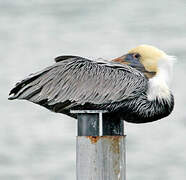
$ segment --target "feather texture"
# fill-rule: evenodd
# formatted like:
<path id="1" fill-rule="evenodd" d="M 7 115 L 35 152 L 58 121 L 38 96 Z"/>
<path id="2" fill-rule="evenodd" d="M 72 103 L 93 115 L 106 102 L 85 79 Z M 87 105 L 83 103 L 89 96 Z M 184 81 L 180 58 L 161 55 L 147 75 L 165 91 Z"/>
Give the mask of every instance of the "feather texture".
<path id="1" fill-rule="evenodd" d="M 90 104 L 86 107 L 97 109 L 103 108 L 110 109 L 110 111 L 117 111 L 117 104 L 120 102 L 138 97 L 147 90 L 147 80 L 142 73 L 131 67 L 114 62 L 111 62 L 100 59 L 94 61 L 80 57 L 72 56 L 61 56 L 56 58 L 56 63 L 53 65 L 44 69 L 44 70 L 37 73 L 31 75 L 20 82 L 9 92 L 13 95 L 8 99 L 25 99 L 40 105 L 44 106 L 53 111 L 58 112 L 63 112 L 70 109 L 84 107 L 85 104 Z"/>

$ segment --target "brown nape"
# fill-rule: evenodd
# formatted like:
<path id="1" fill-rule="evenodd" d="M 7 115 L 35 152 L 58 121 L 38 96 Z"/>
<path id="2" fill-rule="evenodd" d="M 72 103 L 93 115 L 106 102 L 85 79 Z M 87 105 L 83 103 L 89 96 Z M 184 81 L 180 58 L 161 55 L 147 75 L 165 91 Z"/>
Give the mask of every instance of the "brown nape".
<path id="1" fill-rule="evenodd" d="M 125 56 L 123 56 L 116 58 L 111 60 L 111 61 L 119 63 L 124 64 L 130 65 L 130 63 L 125 61 Z M 156 74 L 156 72 L 150 72 L 146 70 L 145 71 L 145 67 L 144 70 L 140 70 L 141 71 L 140 72 L 144 73 L 145 76 L 149 79 L 155 76 Z M 138 70 L 140 69 L 136 68 Z"/>
<path id="2" fill-rule="evenodd" d="M 151 72 L 145 71 L 147 72 L 143 72 L 148 79 L 149 79 L 155 76 L 156 74 L 156 72 Z"/>

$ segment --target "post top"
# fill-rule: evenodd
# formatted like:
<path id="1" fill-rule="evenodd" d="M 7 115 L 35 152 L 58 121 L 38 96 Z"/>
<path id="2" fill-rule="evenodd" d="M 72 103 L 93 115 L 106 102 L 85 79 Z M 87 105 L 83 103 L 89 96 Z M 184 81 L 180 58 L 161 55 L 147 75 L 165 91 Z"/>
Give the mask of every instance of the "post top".
<path id="1" fill-rule="evenodd" d="M 70 110 L 70 113 L 77 114 L 84 114 L 88 113 L 89 114 L 93 114 L 106 113 L 109 111 L 105 110 Z"/>
<path id="2" fill-rule="evenodd" d="M 72 113 L 77 114 L 78 132 L 78 136 L 103 136 L 107 135 L 114 136 L 119 136 L 124 135 L 124 127 L 123 120 L 121 120 L 115 115 L 109 114 L 109 111 L 105 110 L 71 110 L 70 113 Z"/>

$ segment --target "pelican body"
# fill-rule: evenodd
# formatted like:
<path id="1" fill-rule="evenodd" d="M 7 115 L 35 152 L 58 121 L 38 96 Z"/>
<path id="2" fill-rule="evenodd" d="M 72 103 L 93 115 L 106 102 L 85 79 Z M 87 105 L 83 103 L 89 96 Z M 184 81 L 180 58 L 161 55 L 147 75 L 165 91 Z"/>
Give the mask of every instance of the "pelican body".
<path id="1" fill-rule="evenodd" d="M 172 112 L 174 105 L 174 98 L 169 88 L 170 80 L 174 58 L 168 55 L 164 52 L 152 46 L 146 45 L 142 45 L 130 50 L 127 54 L 115 59 L 109 61 L 101 59 L 93 60 L 88 59 L 77 56 L 60 56 L 55 59 L 56 63 L 39 72 L 29 75 L 28 77 L 17 83 L 15 87 L 11 90 L 9 99 L 24 99 L 40 105 L 54 112 L 65 114 L 76 118 L 76 114 L 71 114 L 69 110 L 107 110 L 109 115 L 114 117 L 116 116 L 123 120 L 134 123 L 143 123 L 155 121 L 167 116 Z"/>

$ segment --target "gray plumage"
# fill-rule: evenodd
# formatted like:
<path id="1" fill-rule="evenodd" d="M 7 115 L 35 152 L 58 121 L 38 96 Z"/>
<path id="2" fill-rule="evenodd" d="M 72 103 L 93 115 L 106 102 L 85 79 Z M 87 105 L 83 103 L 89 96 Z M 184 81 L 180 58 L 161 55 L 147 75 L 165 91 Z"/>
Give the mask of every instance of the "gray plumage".
<path id="1" fill-rule="evenodd" d="M 131 122 L 144 122 L 152 121 L 157 119 L 154 114 L 154 119 L 148 121 L 145 113 L 144 115 L 141 108 L 147 108 L 151 104 L 144 104 L 147 102 L 146 93 L 148 86 L 148 80 L 144 75 L 144 74 L 132 67 L 114 62 L 111 62 L 100 59 L 94 61 L 80 57 L 74 56 L 61 56 L 56 58 L 56 63 L 37 73 L 31 75 L 20 82 L 9 92 L 13 95 L 8 99 L 25 99 L 48 108 L 52 111 L 66 114 L 74 117 L 74 115 L 70 113 L 70 109 L 100 109 L 107 110 L 111 113 L 121 114 L 121 117 Z M 142 116 L 138 116 L 141 112 Z M 141 121 L 137 119 L 141 117 Z M 145 100 L 142 103 L 141 100 Z"/>

